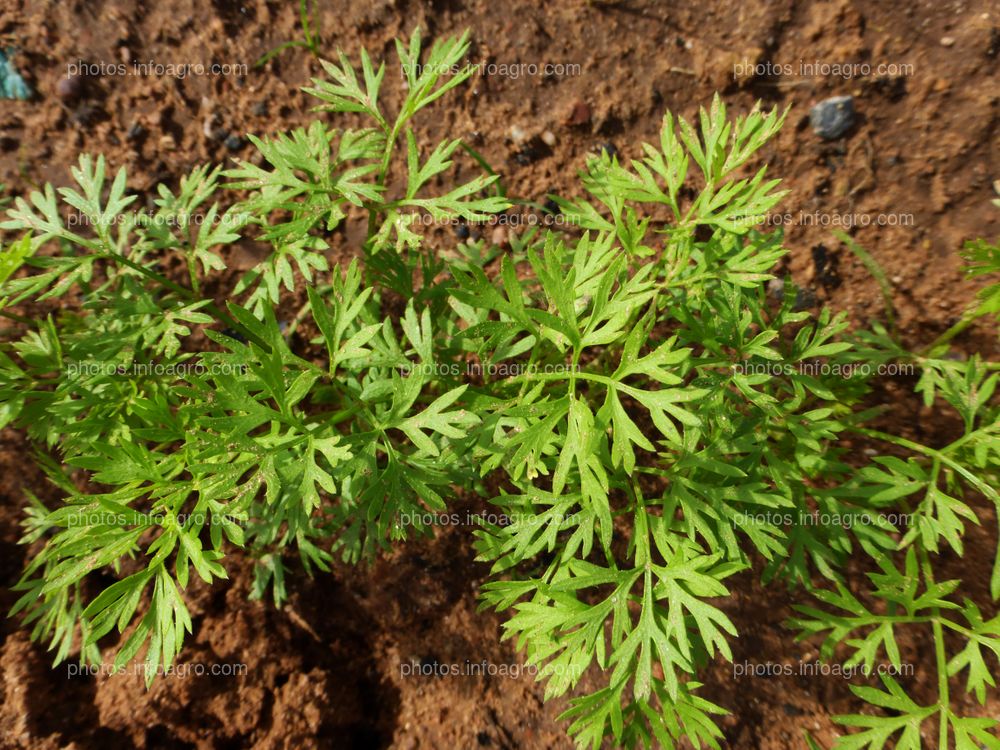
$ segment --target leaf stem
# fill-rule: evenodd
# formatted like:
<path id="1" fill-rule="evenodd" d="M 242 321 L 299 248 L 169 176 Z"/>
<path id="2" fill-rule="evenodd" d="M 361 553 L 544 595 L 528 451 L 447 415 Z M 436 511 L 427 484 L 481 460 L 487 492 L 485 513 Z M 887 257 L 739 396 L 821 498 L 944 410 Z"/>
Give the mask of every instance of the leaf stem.
<path id="1" fill-rule="evenodd" d="M 978 477 L 942 451 L 910 441 L 904 438 L 879 431 L 851 426 L 848 428 L 863 435 L 888 442 L 921 454 L 942 463 L 955 471 L 969 482 L 1000 508 L 1000 494 Z M 954 442 L 944 450 L 949 450 L 955 446 Z"/>
<path id="2" fill-rule="evenodd" d="M 938 679 L 938 702 L 940 714 L 939 725 L 939 750 L 948 750 L 949 731 L 950 701 L 947 668 L 947 660 L 942 625 L 940 619 L 940 608 L 932 607 L 932 627 L 934 638 L 935 656 Z M 926 586 L 930 589 L 934 584 L 934 577 L 928 551 L 919 545 L 917 549 Z"/>
<path id="3" fill-rule="evenodd" d="M 918 356 L 930 356 L 934 351 L 948 343 L 957 336 L 964 331 L 974 322 L 985 313 L 980 304 L 966 310 L 959 321 L 953 325 L 930 344 L 918 352 Z"/>

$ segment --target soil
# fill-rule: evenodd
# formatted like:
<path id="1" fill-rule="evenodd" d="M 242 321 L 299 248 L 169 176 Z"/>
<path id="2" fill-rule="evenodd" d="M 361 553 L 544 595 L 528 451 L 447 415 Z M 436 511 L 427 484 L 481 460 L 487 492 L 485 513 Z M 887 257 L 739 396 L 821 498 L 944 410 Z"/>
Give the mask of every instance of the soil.
<path id="1" fill-rule="evenodd" d="M 473 62 L 578 65 L 575 75 L 478 76 L 418 121 L 424 142 L 446 135 L 466 139 L 501 173 L 510 193 L 543 202 L 547 193 L 578 194 L 576 172 L 595 149 L 612 145 L 621 158 L 638 157 L 642 140 L 654 142 L 665 109 L 692 118 L 717 90 L 737 113 L 753 105 L 792 107 L 785 129 L 760 155 L 790 191 L 784 202 L 788 273 L 821 303 L 846 312 L 858 326 L 883 315 L 878 283 L 832 233 L 836 223 L 864 223 L 849 233 L 877 259 L 891 281 L 901 334 L 910 346 L 924 345 L 950 326 L 973 299 L 978 283 L 962 278 L 958 253 L 966 240 L 1000 235 L 1000 212 L 990 205 L 1000 173 L 1000 8 L 987 0 L 941 3 L 936 0 L 700 2 L 569 0 L 563 3 L 376 0 L 317 2 L 322 54 L 341 48 L 354 60 L 362 47 L 391 61 L 393 37 L 407 37 L 417 25 L 431 38 L 472 29 Z M 338 567 L 332 575 L 294 579 L 287 608 L 246 600 L 252 577 L 249 564 L 236 557 L 229 584 L 191 590 L 194 631 L 182 656 L 188 664 L 247 665 L 242 676 L 176 675 L 160 680 L 147 693 L 137 675 L 70 676 L 13 620 L 0 620 L 0 748 L 570 748 L 558 718 L 565 701 L 542 702 L 543 689 L 529 676 L 403 674 L 453 663 L 519 664 L 513 644 L 500 641 L 501 618 L 476 611 L 476 593 L 488 570 L 474 561 L 469 524 L 445 525 L 434 539 L 412 542 L 370 567 Z M 172 185 L 195 165 L 252 157 L 244 134 L 283 131 L 310 121 L 312 101 L 297 89 L 321 72 L 317 60 L 302 48 L 290 48 L 259 69 L 252 62 L 280 43 L 301 37 L 297 3 L 272 0 L 92 0 L 0 0 L 0 40 L 37 94 L 26 102 L 0 102 L 0 179 L 9 194 L 24 195 L 45 181 L 64 185 L 80 153 L 105 154 L 112 168 L 127 166 L 131 186 L 148 201 L 159 181 Z M 828 746 L 835 732 L 830 716 L 858 709 L 842 677 L 734 679 L 731 666 L 721 662 L 705 673 L 703 695 L 731 710 L 722 723 L 727 748 L 802 748 L 800 727 Z M 781 622 L 790 615 L 791 596 L 745 576 L 734 579 L 726 610 L 740 630 L 733 661 L 793 664 L 815 653 L 816 643 L 795 643 Z M 55 499 L 21 435 L 7 429 L 0 437 L 0 609 L 9 609 L 26 550 L 16 544 L 28 491 Z M 904 378 L 884 384 L 893 429 L 931 439 L 947 427 L 926 421 Z M 853 95 L 857 120 L 842 138 L 826 142 L 811 132 L 809 106 L 836 95 Z M 246 74 L 174 76 L 134 73 L 133 62 L 167 64 L 247 64 Z M 993 553 L 988 531 L 964 560 L 950 563 L 972 591 L 983 586 Z M 996 337 L 974 326 L 955 342 L 966 353 L 996 354 Z M 868 75 L 799 75 L 801 63 L 871 65 Z M 60 97 L 59 80 L 81 63 L 102 68 Z M 400 78 L 390 65 L 386 78 L 386 100 L 398 102 Z M 927 660 L 926 642 L 906 642 L 904 660 Z M 488 510 L 480 501 L 459 500 L 459 517 Z M 340 238 L 337 253 L 355 252 L 349 234 Z M 434 238 L 444 250 L 456 239 L 442 230 Z M 917 696 L 930 696 L 935 687 L 918 678 Z M 995 700 L 982 710 L 1000 716 Z"/>

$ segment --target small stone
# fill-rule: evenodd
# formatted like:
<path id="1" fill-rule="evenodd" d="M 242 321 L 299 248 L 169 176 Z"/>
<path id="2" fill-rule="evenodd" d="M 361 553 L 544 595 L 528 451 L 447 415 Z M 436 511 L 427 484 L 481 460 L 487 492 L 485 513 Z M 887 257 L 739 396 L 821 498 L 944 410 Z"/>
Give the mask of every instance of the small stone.
<path id="1" fill-rule="evenodd" d="M 498 226 L 492 231 L 491 240 L 492 244 L 498 247 L 502 247 L 506 246 L 508 238 L 506 227 Z"/>
<path id="2" fill-rule="evenodd" d="M 126 141 L 133 141 L 141 139 L 146 133 L 145 129 L 138 123 L 132 123 L 129 128 L 126 134 Z"/>
<path id="3" fill-rule="evenodd" d="M 904 279 L 901 275 L 894 275 L 891 279 L 892 283 L 898 285 L 902 283 Z"/>
<path id="4" fill-rule="evenodd" d="M 999 195 L 1000 195 L 1000 179 L 994 180 L 993 187 L 993 188 L 995 192 Z"/>
<path id="5" fill-rule="evenodd" d="M 122 63 L 127 65 L 130 62 L 131 58 L 130 50 L 125 46 L 119 47 L 119 57 Z"/>
<path id="6" fill-rule="evenodd" d="M 470 231 L 467 225 L 463 224 L 459 224 L 455 230 L 456 235 L 459 239 L 464 241 L 468 239 L 470 235 Z"/>
<path id="7" fill-rule="evenodd" d="M 514 154 L 513 159 L 519 166 L 527 166 L 545 155 L 545 150 L 540 140 L 532 139 Z"/>
<path id="8" fill-rule="evenodd" d="M 822 101 L 813 106 L 810 111 L 810 123 L 814 132 L 822 138 L 830 140 L 838 138 L 848 131 L 854 122 L 855 110 L 852 96 L 837 96 Z"/>
<path id="9" fill-rule="evenodd" d="M 509 131 L 509 135 L 512 142 L 516 145 L 522 145 L 528 140 L 529 136 L 527 132 L 524 129 L 517 125 L 512 125 Z"/>
<path id="10" fill-rule="evenodd" d="M 159 145 L 160 149 L 167 151 L 173 151 L 176 147 L 176 142 L 173 136 L 169 134 L 164 134 L 159 140 Z"/>
<path id="11" fill-rule="evenodd" d="M 780 278 L 772 278 L 767 285 L 767 294 L 774 299 L 780 300 L 783 298 L 785 286 L 785 281 Z"/>
<path id="12" fill-rule="evenodd" d="M 796 299 L 794 305 L 794 310 L 799 311 L 815 307 L 817 303 L 817 298 L 815 293 L 812 289 L 804 287 L 799 287 L 797 291 Z"/>
<path id="13" fill-rule="evenodd" d="M 949 36 L 945 36 L 940 39 L 940 44 L 945 47 L 952 47 L 956 42 L 956 38 Z"/>
<path id="14" fill-rule="evenodd" d="M 557 141 L 556 136 L 550 130 L 545 130 L 540 137 L 542 141 L 546 145 L 550 147 L 554 147 Z"/>
<path id="15" fill-rule="evenodd" d="M 578 99 L 573 105 L 567 118 L 566 123 L 571 126 L 580 126 L 589 122 L 591 118 L 591 109 L 588 104 Z"/>
<path id="16" fill-rule="evenodd" d="M 82 87 L 82 81 L 80 76 L 72 75 L 60 79 L 56 88 L 56 92 L 59 98 L 65 102 L 70 102 L 74 101 L 79 97 Z"/>
<path id="17" fill-rule="evenodd" d="M 243 140 L 239 137 L 235 135 L 230 135 L 225 138 L 224 145 L 231 151 L 235 151 L 240 150 L 243 146 Z"/>
<path id="18" fill-rule="evenodd" d="M 215 139 L 218 131 L 215 126 L 216 120 L 216 116 L 213 114 L 208 114 L 203 121 L 203 126 L 202 130 L 205 137 L 209 139 Z"/>

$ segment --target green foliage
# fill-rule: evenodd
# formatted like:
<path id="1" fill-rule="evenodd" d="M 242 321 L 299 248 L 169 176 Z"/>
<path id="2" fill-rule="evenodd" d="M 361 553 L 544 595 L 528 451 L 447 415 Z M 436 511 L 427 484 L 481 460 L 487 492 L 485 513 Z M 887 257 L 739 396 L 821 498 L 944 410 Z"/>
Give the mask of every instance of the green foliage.
<path id="1" fill-rule="evenodd" d="M 226 576 L 232 549 L 243 547 L 255 562 L 254 596 L 285 602 L 293 555 L 308 573 L 372 558 L 395 543 L 432 530 L 419 519 L 447 509 L 456 491 L 488 493 L 501 521 L 475 529 L 476 554 L 491 567 L 481 604 L 506 613 L 505 632 L 545 682 L 546 697 L 572 694 L 564 718 L 579 747 L 721 747 L 721 708 L 702 696 L 698 673 L 713 659 L 731 660 L 736 629 L 725 600 L 746 570 L 816 596 L 823 607 L 803 607 L 795 626 L 849 666 L 902 665 L 896 630 L 929 625 L 936 644 L 939 700 L 925 707 L 910 699 L 905 681 L 853 687 L 856 696 L 882 712 L 839 717 L 850 728 L 838 748 L 919 747 L 920 723 L 938 721 L 942 747 L 996 746 L 990 720 L 961 715 L 948 697 L 949 678 L 961 679 L 981 704 L 993 683 L 1000 625 L 971 600 L 956 601 L 959 582 L 935 583 L 931 561 L 940 554 L 965 554 L 967 529 L 1000 503 L 996 490 L 1000 457 L 995 363 L 947 357 L 948 336 L 920 355 L 909 353 L 880 325 L 850 337 L 844 315 L 797 310 L 794 284 L 773 300 L 765 289 L 784 253 L 781 234 L 758 229 L 785 192 L 751 161 L 781 127 L 785 114 L 755 110 L 732 121 L 718 96 L 694 124 L 667 114 L 658 139 L 626 163 L 606 154 L 590 159 L 581 177 L 584 196 L 555 199 L 575 229 L 512 234 L 510 252 L 472 242 L 446 255 L 429 246 L 421 226 L 487 220 L 511 207 L 492 170 L 456 185 L 453 168 L 465 145 L 455 139 L 422 149 L 412 119 L 469 77 L 467 36 L 439 41 L 426 53 L 416 32 L 396 53 L 407 85 L 398 107 L 380 97 L 385 70 L 362 52 L 359 70 L 342 54 L 309 89 L 323 111 L 360 115 L 362 127 L 342 130 L 318 121 L 292 132 L 251 139 L 263 159 L 226 170 L 197 167 L 172 190 L 161 185 L 151 213 L 131 212 L 124 170 L 109 179 L 104 159 L 81 158 L 73 188 L 46 188 L 14 202 L 0 228 L 18 235 L 0 257 L 0 284 L 8 306 L 29 302 L 53 311 L 0 348 L 0 425 L 21 427 L 36 444 L 58 501 L 31 501 L 24 542 L 35 544 L 15 608 L 61 660 L 97 661 L 117 630 L 116 664 L 144 658 L 149 680 L 177 658 L 192 623 L 184 602 L 193 574 L 207 584 Z M 931 447 L 866 427 L 873 365 L 900 360 L 921 368 L 917 390 L 929 407 L 953 410 L 964 430 L 949 445 Z M 365 228 L 359 259 L 331 265 L 326 238 L 360 216 Z M 231 283 L 228 273 L 234 244 L 261 242 L 266 256 Z M 997 271 L 997 249 L 978 242 L 967 249 L 972 275 Z M 869 595 L 852 594 L 847 562 L 876 569 Z M 891 444 L 860 468 L 847 439 Z M 967 323 L 997 314 L 994 291 L 985 292 Z M 991 589 L 1000 598 L 1000 555 Z"/>
<path id="2" fill-rule="evenodd" d="M 262 67 L 269 61 L 286 50 L 297 47 L 303 47 L 316 57 L 320 56 L 320 32 L 318 24 L 318 17 L 315 11 L 315 3 L 308 0 L 299 0 L 299 15 L 303 38 L 284 42 L 271 49 L 255 62 L 255 67 Z"/>
<path id="3" fill-rule="evenodd" d="M 959 419 L 963 432 L 945 446 L 935 448 L 876 430 L 857 428 L 860 433 L 905 451 L 908 456 L 877 456 L 858 473 L 882 501 L 890 501 L 912 519 L 897 545 L 906 552 L 902 570 L 887 558 L 878 561 L 881 572 L 868 574 L 874 586 L 865 598 L 883 606 L 867 604 L 843 586 L 814 593 L 826 607 L 796 606 L 802 616 L 791 621 L 804 637 L 825 632 L 822 654 L 829 659 L 839 644 L 853 652 L 845 663 L 871 671 L 880 658 L 896 669 L 902 667 L 896 634 L 906 628 L 930 630 L 935 656 L 937 702 L 927 706 L 917 705 L 907 694 L 904 686 L 887 674 L 880 675 L 884 688 L 851 686 L 856 697 L 889 715 L 860 714 L 836 717 L 839 723 L 862 730 L 838 739 L 835 750 L 881 749 L 893 740 L 896 748 L 921 748 L 921 724 L 936 721 L 939 748 L 1000 748 L 997 719 L 964 716 L 955 709 L 952 685 L 964 676 L 964 690 L 985 705 L 988 688 L 996 688 L 996 661 L 1000 656 L 1000 616 L 984 617 L 979 605 L 967 597 L 953 596 L 964 584 L 959 579 L 936 583 L 933 570 L 934 556 L 950 552 L 964 557 L 967 524 L 979 525 L 987 510 L 981 502 L 992 504 L 992 514 L 1000 520 L 1000 408 L 995 395 L 1000 366 L 975 355 L 963 361 L 948 352 L 949 342 L 972 324 L 984 318 L 1000 321 L 1000 284 L 993 283 L 979 292 L 980 301 L 921 354 L 908 353 L 882 328 L 858 334 L 872 359 L 903 358 L 916 364 L 922 373 L 915 388 L 926 407 L 952 412 Z M 1000 251 L 980 239 L 966 245 L 967 274 L 974 277 L 1000 272 Z M 991 599 L 1000 599 L 1000 549 L 998 545 L 990 580 Z"/>

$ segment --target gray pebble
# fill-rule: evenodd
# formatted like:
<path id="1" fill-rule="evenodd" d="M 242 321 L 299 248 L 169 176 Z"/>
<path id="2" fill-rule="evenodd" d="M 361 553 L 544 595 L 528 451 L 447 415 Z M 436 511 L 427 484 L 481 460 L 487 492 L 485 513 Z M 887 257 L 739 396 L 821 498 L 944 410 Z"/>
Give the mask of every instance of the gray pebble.
<path id="1" fill-rule="evenodd" d="M 243 147 L 243 143 L 242 139 L 234 135 L 230 135 L 225 138 L 224 144 L 226 148 L 232 151 L 237 151 Z"/>
<path id="2" fill-rule="evenodd" d="M 56 92 L 59 98 L 65 102 L 70 102 L 74 101 L 80 96 L 82 85 L 80 76 L 73 75 L 61 78 L 57 83 Z"/>
<path id="3" fill-rule="evenodd" d="M 836 139 L 843 135 L 853 124 L 855 114 L 853 96 L 837 96 L 822 101 L 812 107 L 810 111 L 810 123 L 813 130 L 816 134 L 825 139 Z"/>

